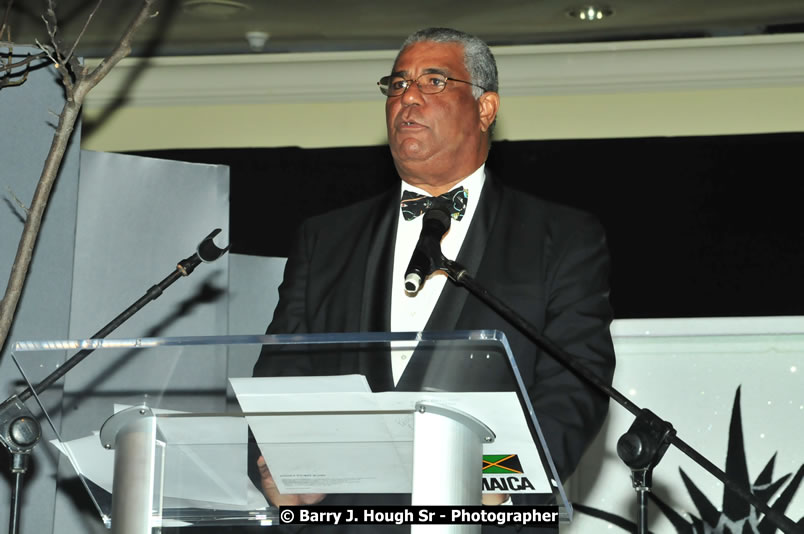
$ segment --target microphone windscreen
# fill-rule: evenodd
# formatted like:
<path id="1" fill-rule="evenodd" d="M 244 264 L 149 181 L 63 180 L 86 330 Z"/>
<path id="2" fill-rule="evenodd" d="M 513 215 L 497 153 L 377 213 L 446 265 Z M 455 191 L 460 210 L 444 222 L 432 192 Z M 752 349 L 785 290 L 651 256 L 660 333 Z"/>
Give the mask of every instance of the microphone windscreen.
<path id="1" fill-rule="evenodd" d="M 450 226 L 450 222 L 451 218 L 448 212 L 441 208 L 436 207 L 426 212 L 423 216 L 423 224 L 432 223 L 439 223 L 444 229 L 444 233 Z"/>

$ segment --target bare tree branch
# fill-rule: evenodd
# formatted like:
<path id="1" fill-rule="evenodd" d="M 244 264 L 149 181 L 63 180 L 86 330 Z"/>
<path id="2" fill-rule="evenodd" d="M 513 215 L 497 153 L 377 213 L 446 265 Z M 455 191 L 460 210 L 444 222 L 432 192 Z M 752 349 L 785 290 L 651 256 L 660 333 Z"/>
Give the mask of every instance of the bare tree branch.
<path id="1" fill-rule="evenodd" d="M 88 16 L 83 27 L 66 56 L 67 60 L 70 61 L 73 57 L 73 55 L 79 42 L 83 36 L 91 21 L 95 14 L 98 10 L 103 1 L 104 0 L 99 0 L 95 7 Z"/>
<path id="2" fill-rule="evenodd" d="M 20 209 L 22 209 L 26 214 L 26 216 L 30 212 L 29 208 L 25 206 L 23 202 L 19 199 L 11 188 L 12 187 L 7 187 L 7 190 L 9 194 L 13 199 Z"/>
<path id="3" fill-rule="evenodd" d="M 13 51 L 14 43 L 0 41 L 0 46 L 8 48 L 8 53 L 4 62 L 0 57 L 0 90 L 4 87 L 9 87 L 22 85 L 26 81 L 30 71 L 30 64 L 47 56 L 45 52 L 34 55 L 27 54 L 25 59 L 14 62 L 13 60 L 14 56 Z M 3 33 L 7 31 L 10 40 L 11 29 L 6 26 L 11 4 L 10 1 L 5 14 L 3 24 L 0 28 L 0 38 L 2 38 Z M 21 73 L 12 71 L 24 66 L 25 70 Z"/>
<path id="4" fill-rule="evenodd" d="M 17 67 L 13 66 L 8 66 L 12 60 L 12 55 L 13 47 L 9 45 L 8 63 L 4 64 L 0 58 L 0 66 L 2 66 L 1 72 L 6 70 L 9 74 L 0 78 L 0 88 L 7 86 L 18 85 L 24 82 L 27 77 L 27 68 L 22 81 L 18 82 L 10 81 L 8 78 L 12 77 L 11 70 Z M 13 0 L 10 0 L 6 7 L 2 22 L 0 25 L 0 43 L 2 43 L 3 36 L 6 32 L 8 20 Z M 8 41 L 11 41 L 11 34 L 10 27 L 8 27 Z"/>
<path id="5" fill-rule="evenodd" d="M 65 64 L 59 59 L 61 56 L 60 51 L 56 47 L 52 52 L 44 45 L 37 40 L 35 40 L 36 44 L 51 61 L 54 67 L 61 76 L 63 85 L 65 90 L 68 101 L 72 101 L 74 97 L 74 88 L 73 77 Z"/>
<path id="6" fill-rule="evenodd" d="M 57 58 L 52 55 L 56 52 L 51 52 L 47 47 L 38 41 L 36 38 L 35 40 L 36 45 L 43 51 L 42 54 L 46 55 L 53 63 L 56 68 L 60 67 L 59 66 L 59 62 Z"/>
<path id="7" fill-rule="evenodd" d="M 4 32 L 8 31 L 8 40 L 11 41 L 11 37 L 10 26 L 8 26 L 8 20 L 13 2 L 13 0 L 9 0 L 4 14 L 2 23 L 0 25 L 0 41 L 2 41 Z"/>
<path id="8" fill-rule="evenodd" d="M 27 68 L 22 74 L 22 78 L 11 78 L 11 75 L 4 77 L 0 77 L 0 89 L 6 87 L 10 87 L 22 85 L 27 79 L 29 72 Z"/>
<path id="9" fill-rule="evenodd" d="M 147 19 L 157 15 L 158 13 L 152 13 L 151 8 L 155 0 L 143 0 L 143 5 L 124 33 L 121 39 L 108 57 L 101 61 L 95 68 L 86 78 L 90 85 L 87 86 L 86 91 L 88 91 L 100 82 L 116 64 L 130 53 L 131 49 L 131 42 L 137 30 Z"/>
<path id="10" fill-rule="evenodd" d="M 42 15 L 42 19 L 45 23 L 46 29 L 57 58 L 57 67 L 64 62 L 64 58 L 61 52 L 62 48 L 62 44 L 58 30 L 58 24 L 55 9 L 55 5 L 53 0 L 48 0 L 48 7 L 45 15 Z"/>
<path id="11" fill-rule="evenodd" d="M 55 4 L 54 0 L 48 0 L 48 7 L 45 14 L 41 17 L 45 23 L 55 55 L 54 65 L 56 69 L 61 76 L 63 85 L 64 85 L 68 102 L 74 100 L 74 83 L 75 73 L 70 71 L 70 66 L 65 59 L 63 51 L 63 44 L 58 27 L 58 20 L 55 11 Z M 40 45 L 40 48 L 46 49 Z"/>
<path id="12" fill-rule="evenodd" d="M 85 96 L 120 60 L 130 53 L 132 38 L 139 27 L 152 15 L 151 10 L 154 0 L 143 0 L 139 11 L 110 55 L 87 76 L 83 71 L 73 73 L 76 77 L 74 83 L 66 67 L 61 60 L 57 66 L 67 87 L 68 97 L 58 123 L 46 161 L 37 186 L 23 230 L 4 296 L 0 304 L 0 350 L 5 344 L 25 282 L 41 224 L 42 218 L 54 183 Z M 52 25 L 46 21 L 48 32 L 56 48 L 56 58 L 60 57 L 55 14 L 51 0 L 49 0 L 49 15 Z"/>
<path id="13" fill-rule="evenodd" d="M 14 69 L 28 65 L 47 56 L 45 52 L 38 53 L 40 54 L 32 55 L 28 54 L 25 59 L 12 63 L 11 62 L 0 65 L 0 71 L 10 71 Z M 11 52 L 9 52 L 8 56 L 8 61 L 11 61 Z M 0 46 L 5 46 L 5 44 L 0 41 Z"/>

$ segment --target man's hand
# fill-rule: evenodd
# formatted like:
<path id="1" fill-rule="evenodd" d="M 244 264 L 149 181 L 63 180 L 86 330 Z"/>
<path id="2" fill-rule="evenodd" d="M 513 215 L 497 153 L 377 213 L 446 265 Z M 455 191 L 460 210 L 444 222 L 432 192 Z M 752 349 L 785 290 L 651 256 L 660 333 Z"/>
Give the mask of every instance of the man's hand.
<path id="1" fill-rule="evenodd" d="M 260 473 L 263 492 L 271 504 L 277 507 L 284 506 L 313 505 L 321 501 L 327 494 L 280 494 L 273 478 L 263 457 L 261 455 L 257 460 L 257 465 Z"/>
<path id="2" fill-rule="evenodd" d="M 490 505 L 495 506 L 500 505 L 509 499 L 509 494 L 482 494 L 482 504 L 487 506 Z"/>

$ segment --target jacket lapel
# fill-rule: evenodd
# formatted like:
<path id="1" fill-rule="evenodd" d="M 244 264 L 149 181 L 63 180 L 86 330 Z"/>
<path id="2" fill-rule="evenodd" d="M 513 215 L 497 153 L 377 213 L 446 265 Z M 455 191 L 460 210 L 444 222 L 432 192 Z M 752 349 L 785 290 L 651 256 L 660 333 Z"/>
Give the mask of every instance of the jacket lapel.
<path id="1" fill-rule="evenodd" d="M 480 203 L 475 214 L 456 260 L 473 278 L 478 272 L 497 213 L 501 197 L 501 190 L 487 170 Z M 462 312 L 469 292 L 463 287 L 458 287 L 454 282 L 450 281 L 445 285 L 424 330 L 443 331 L 450 331 L 455 329 Z"/>
<path id="2" fill-rule="evenodd" d="M 369 219 L 376 222 L 369 232 L 369 249 L 367 258 L 363 289 L 364 296 L 361 308 L 360 325 L 359 331 L 370 332 L 389 331 L 390 325 L 391 289 L 398 209 L 399 198 L 398 189 L 394 188 L 378 200 L 376 217 Z"/>
<path id="3" fill-rule="evenodd" d="M 376 213 L 369 221 L 377 221 L 369 233 L 369 248 L 366 264 L 362 303 L 360 303 L 360 332 L 388 332 L 390 328 L 391 297 L 393 265 L 399 205 L 399 190 L 397 186 L 378 200 Z M 383 391 L 393 389 L 393 379 L 387 352 L 383 349 L 381 354 L 374 350 L 360 353 L 360 369 L 366 370 L 366 376 L 373 391 Z"/>

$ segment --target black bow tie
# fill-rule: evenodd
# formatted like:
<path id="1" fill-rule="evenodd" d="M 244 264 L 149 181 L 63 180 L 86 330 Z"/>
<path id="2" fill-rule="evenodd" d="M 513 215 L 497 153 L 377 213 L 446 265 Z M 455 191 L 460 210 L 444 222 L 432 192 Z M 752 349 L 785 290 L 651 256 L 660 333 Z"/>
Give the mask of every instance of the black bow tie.
<path id="1" fill-rule="evenodd" d="M 449 212 L 453 219 L 460 221 L 463 218 L 468 200 L 468 191 L 461 186 L 437 197 L 423 195 L 405 190 L 402 195 L 401 204 L 401 208 L 404 219 L 408 221 L 414 219 L 430 209 L 437 207 L 444 209 Z"/>

